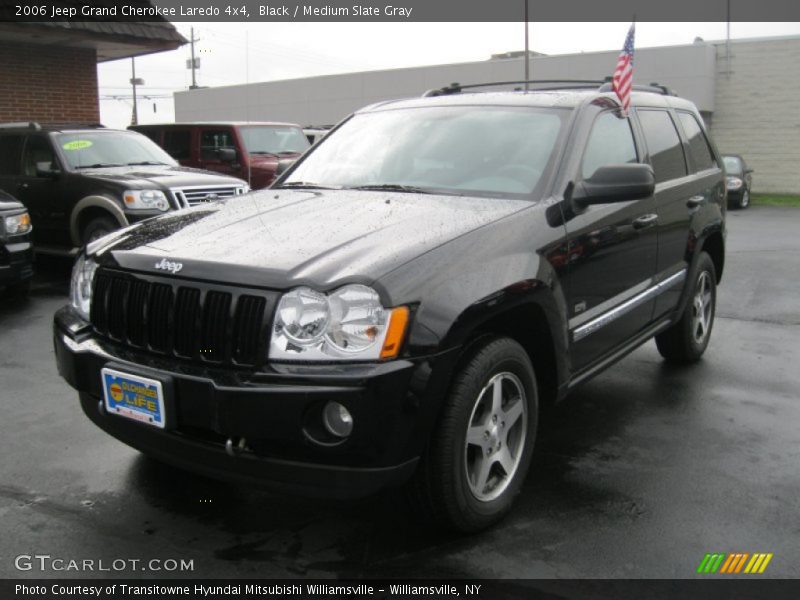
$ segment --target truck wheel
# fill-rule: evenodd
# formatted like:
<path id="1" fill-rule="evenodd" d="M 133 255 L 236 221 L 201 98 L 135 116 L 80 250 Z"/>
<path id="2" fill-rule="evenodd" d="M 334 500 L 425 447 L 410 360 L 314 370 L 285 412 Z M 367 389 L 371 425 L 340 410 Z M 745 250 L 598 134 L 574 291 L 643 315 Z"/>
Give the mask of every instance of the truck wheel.
<path id="1" fill-rule="evenodd" d="M 88 222 L 83 230 L 81 239 L 84 244 L 87 244 L 112 232 L 119 228 L 118 223 L 113 219 L 109 217 L 96 217 Z"/>
<path id="2" fill-rule="evenodd" d="M 416 504 L 435 522 L 462 532 L 470 532 L 482 529 L 501 519 L 509 510 L 526 476 L 530 463 L 536 436 L 538 416 L 538 398 L 535 374 L 529 357 L 520 344 L 509 338 L 493 338 L 476 347 L 455 377 L 438 424 L 412 483 L 411 495 Z"/>
<path id="3" fill-rule="evenodd" d="M 656 336 L 656 344 L 661 355 L 669 362 L 686 364 L 697 361 L 703 354 L 708 344 L 714 320 L 716 301 L 716 276 L 713 262 L 707 252 L 701 252 L 693 279 L 688 302 L 680 320 L 663 332 Z"/>

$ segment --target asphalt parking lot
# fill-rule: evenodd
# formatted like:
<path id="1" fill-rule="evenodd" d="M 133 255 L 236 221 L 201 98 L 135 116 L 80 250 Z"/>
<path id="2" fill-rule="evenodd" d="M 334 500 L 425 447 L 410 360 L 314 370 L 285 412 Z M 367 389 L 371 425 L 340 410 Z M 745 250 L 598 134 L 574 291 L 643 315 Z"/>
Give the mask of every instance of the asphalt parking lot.
<path id="1" fill-rule="evenodd" d="M 51 316 L 66 300 L 70 264 L 56 260 L 41 261 L 32 296 L 26 304 L 0 300 L 0 439 L 3 445 L 0 473 L 0 577 L 86 576 L 92 573 L 17 571 L 13 557 L 22 554 L 46 554 L 67 559 L 166 558 L 194 560 L 194 573 L 132 573 L 138 576 L 258 577 L 503 577 L 691 578 L 706 552 L 774 552 L 764 577 L 795 577 L 800 571 L 800 302 L 800 236 L 800 209 L 756 207 L 729 215 L 728 254 L 713 334 L 706 356 L 698 365 L 682 369 L 665 366 L 652 341 L 573 394 L 556 409 L 544 425 L 533 467 L 512 515 L 490 531 L 474 536 L 448 535 L 422 527 L 395 494 L 357 503 L 307 501 L 275 496 L 253 488 L 218 483 L 159 464 L 126 447 L 92 425 L 79 409 L 76 393 L 57 375 L 51 343 Z"/>

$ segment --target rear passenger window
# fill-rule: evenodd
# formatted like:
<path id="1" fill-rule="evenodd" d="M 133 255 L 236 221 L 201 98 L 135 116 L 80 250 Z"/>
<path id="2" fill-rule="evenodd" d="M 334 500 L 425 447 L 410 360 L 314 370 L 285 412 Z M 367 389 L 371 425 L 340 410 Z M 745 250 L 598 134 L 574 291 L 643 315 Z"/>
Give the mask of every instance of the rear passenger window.
<path id="1" fill-rule="evenodd" d="M 612 112 L 605 112 L 598 117 L 593 126 L 587 145 L 582 164 L 582 178 L 590 178 L 599 167 L 629 163 L 636 163 L 638 159 L 629 120 L 625 118 L 621 118 Z"/>
<path id="2" fill-rule="evenodd" d="M 638 113 L 654 171 L 656 183 L 682 177 L 687 175 L 687 170 L 683 148 L 675 125 L 669 113 L 661 110 L 643 110 L 639 109 Z"/>
<path id="3" fill-rule="evenodd" d="M 222 148 L 230 148 L 235 149 L 232 133 L 230 130 L 204 130 L 201 134 L 201 159 L 206 160 L 216 160 L 218 157 L 218 150 Z"/>
<path id="4" fill-rule="evenodd" d="M 171 131 L 167 130 L 164 135 L 164 148 L 171 156 L 177 160 L 185 160 L 191 158 L 191 152 L 190 148 L 191 142 L 191 131 Z"/>
<path id="5" fill-rule="evenodd" d="M 21 154 L 23 142 L 23 135 L 8 135 L 0 137 L 0 175 L 18 175 L 20 171 L 21 159 Z"/>
<path id="6" fill-rule="evenodd" d="M 694 115 L 682 112 L 677 112 L 678 116 L 689 143 L 689 152 L 696 170 L 700 171 L 714 167 L 716 164 L 707 139 Z"/>

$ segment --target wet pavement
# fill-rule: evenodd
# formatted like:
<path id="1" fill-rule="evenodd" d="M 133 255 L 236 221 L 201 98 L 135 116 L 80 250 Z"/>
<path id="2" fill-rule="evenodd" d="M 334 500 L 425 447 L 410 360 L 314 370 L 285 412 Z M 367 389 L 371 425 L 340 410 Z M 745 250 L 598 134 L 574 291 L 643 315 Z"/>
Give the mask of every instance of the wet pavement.
<path id="1" fill-rule="evenodd" d="M 396 493 L 358 502 L 321 502 L 276 496 L 253 488 L 216 482 L 162 465 L 121 444 L 92 425 L 79 408 L 76 395 L 57 375 L 53 357 L 50 326 L 53 312 L 65 302 L 70 264 L 56 260 L 43 261 L 29 302 L 0 301 L 0 441 L 0 577 L 83 576 L 316 577 L 414 577 L 431 576 L 529 578 L 568 577 L 691 578 L 706 552 L 774 552 L 765 577 L 793 577 L 800 574 L 800 298 L 799 210 L 754 206 L 746 212 L 730 212 L 727 261 L 710 347 L 701 363 L 684 369 L 664 365 L 652 341 L 572 394 L 545 419 L 529 477 L 510 517 L 489 531 L 472 537 L 443 534 L 418 523 Z M 17 571 L 13 557 L 22 554 L 46 554 L 63 559 L 193 559 L 194 572 L 91 572 Z"/>

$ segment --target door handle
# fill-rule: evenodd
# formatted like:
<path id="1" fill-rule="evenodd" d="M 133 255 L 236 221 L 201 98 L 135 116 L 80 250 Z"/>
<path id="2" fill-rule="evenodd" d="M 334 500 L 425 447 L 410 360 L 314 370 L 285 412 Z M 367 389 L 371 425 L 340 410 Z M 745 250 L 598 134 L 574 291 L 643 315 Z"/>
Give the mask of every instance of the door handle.
<path id="1" fill-rule="evenodd" d="M 17 189 L 21 190 L 25 190 L 28 189 L 29 185 L 26 183 L 22 183 L 17 186 Z"/>
<path id="2" fill-rule="evenodd" d="M 658 221 L 658 215 L 654 214 L 646 214 L 636 218 L 633 222 L 633 227 L 636 229 L 643 229 L 655 225 Z"/>
<path id="3" fill-rule="evenodd" d="M 698 207 L 705 202 L 705 197 L 701 195 L 696 195 L 688 199 L 686 204 L 688 208 L 693 209 Z"/>

